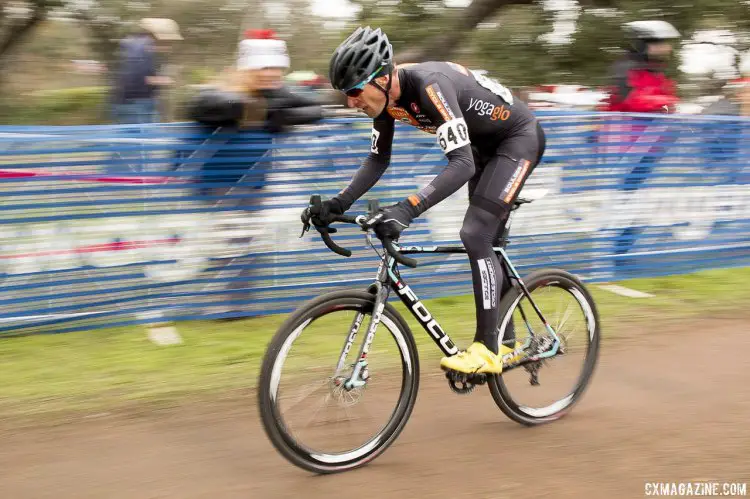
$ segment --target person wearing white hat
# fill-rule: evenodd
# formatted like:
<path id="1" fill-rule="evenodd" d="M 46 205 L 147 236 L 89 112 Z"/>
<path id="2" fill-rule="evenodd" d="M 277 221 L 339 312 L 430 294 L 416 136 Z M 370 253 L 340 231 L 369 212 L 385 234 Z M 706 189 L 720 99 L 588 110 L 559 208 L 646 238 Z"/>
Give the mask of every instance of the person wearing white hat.
<path id="1" fill-rule="evenodd" d="M 231 81 L 220 86 L 203 90 L 188 106 L 188 115 L 212 133 L 220 128 L 231 133 L 222 135 L 230 147 L 219 150 L 204 163 L 197 179 L 198 194 L 210 204 L 236 204 L 238 209 L 249 209 L 260 200 L 256 193 L 263 188 L 270 163 L 262 160 L 272 145 L 272 134 L 284 131 L 290 126 L 314 123 L 323 118 L 321 105 L 313 100 L 293 93 L 283 85 L 283 75 L 291 64 L 285 42 L 277 38 L 272 30 L 250 30 L 239 44 L 237 57 Z M 237 302 L 248 296 L 249 280 L 237 279 L 227 285 L 227 299 Z M 224 319 L 242 318 L 248 313 L 240 306 L 235 306 L 226 311 Z M 242 270 L 238 278 L 249 278 L 250 270 Z M 223 198 L 231 191 L 232 199 Z M 243 134 L 244 130 L 256 133 Z M 250 241 L 235 241 L 242 244 Z"/>
<path id="2" fill-rule="evenodd" d="M 292 93 L 283 83 L 283 75 L 290 66 L 290 60 L 285 42 L 277 38 L 273 30 L 247 30 L 245 37 L 239 44 L 237 58 L 234 70 L 230 72 L 229 79 L 220 85 L 204 90 L 189 106 L 190 117 L 205 125 L 212 126 L 222 126 L 233 125 L 241 129 L 262 129 L 269 132 L 279 132 L 289 126 L 312 123 L 322 118 L 322 109 L 319 102 Z"/>
<path id="3" fill-rule="evenodd" d="M 288 69 L 290 65 L 290 59 L 287 51 L 286 42 L 278 38 L 273 30 L 267 29 L 255 29 L 245 31 L 245 37 L 239 44 L 237 67 L 241 70 L 250 69 L 277 68 Z"/>

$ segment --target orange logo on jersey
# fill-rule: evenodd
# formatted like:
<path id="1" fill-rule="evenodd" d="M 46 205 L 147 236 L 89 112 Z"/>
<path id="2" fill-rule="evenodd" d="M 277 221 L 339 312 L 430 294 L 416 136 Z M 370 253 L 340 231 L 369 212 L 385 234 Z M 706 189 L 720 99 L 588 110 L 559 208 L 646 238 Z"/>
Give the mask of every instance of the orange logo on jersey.
<path id="1" fill-rule="evenodd" d="M 501 120 L 502 121 L 506 121 L 510 116 L 511 112 L 508 110 L 506 110 L 504 105 L 499 107 L 495 107 L 492 112 L 490 119 L 493 121 Z"/>
<path id="2" fill-rule="evenodd" d="M 404 123 L 406 123 L 416 127 L 428 133 L 435 134 L 436 132 L 436 127 L 428 125 L 427 123 L 421 123 L 407 112 L 404 108 L 398 107 L 390 107 L 386 109 L 390 115 L 395 119 Z M 420 118 L 424 119 L 424 115 L 420 115 Z"/>
<path id="3" fill-rule="evenodd" d="M 505 121 L 509 119 L 511 115 L 511 109 L 506 109 L 505 105 L 497 106 L 494 104 L 480 99 L 470 98 L 470 102 L 467 111 L 476 111 L 478 116 L 489 116 L 491 121 L 496 121 L 498 120 Z"/>
<path id="4" fill-rule="evenodd" d="M 414 126 L 418 126 L 419 124 L 405 109 L 398 107 L 389 107 L 388 112 L 394 119 L 410 124 Z"/>
<path id="5" fill-rule="evenodd" d="M 445 121 L 449 121 L 455 118 L 455 116 L 449 107 L 437 84 L 426 86 L 426 93 L 434 105 Z"/>

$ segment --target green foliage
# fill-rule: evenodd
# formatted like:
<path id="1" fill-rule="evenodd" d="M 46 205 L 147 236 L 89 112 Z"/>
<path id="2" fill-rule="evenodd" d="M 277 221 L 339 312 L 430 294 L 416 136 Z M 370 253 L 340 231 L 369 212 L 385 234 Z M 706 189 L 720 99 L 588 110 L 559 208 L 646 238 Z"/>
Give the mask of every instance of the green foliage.
<path id="1" fill-rule="evenodd" d="M 184 82 L 187 85 L 199 85 L 207 83 L 213 79 L 218 76 L 217 71 L 204 67 L 195 67 L 188 70 L 185 75 Z"/>
<path id="2" fill-rule="evenodd" d="M 554 70 L 556 61 L 552 46 L 540 40 L 540 37 L 551 30 L 551 19 L 548 13 L 544 12 L 540 5 L 519 5 L 504 8 L 501 14 L 484 26 L 480 26 L 467 40 L 467 46 L 472 54 L 473 65 L 485 69 L 505 84 L 512 86 L 530 85 L 544 82 Z"/>
<path id="3" fill-rule="evenodd" d="M 674 24 L 687 40 L 699 29 L 727 29 L 744 36 L 750 29 L 750 11 L 745 3 L 738 0 L 698 0 L 688 3 L 669 4 L 652 0 L 581 0 L 582 9 L 576 21 L 576 28 L 568 43 L 549 43 L 544 35 L 553 32 L 553 12 L 543 10 L 543 2 L 537 1 L 532 5 L 511 5 L 503 7 L 494 19 L 489 19 L 466 37 L 467 42 L 455 48 L 453 58 L 473 67 L 481 66 L 510 86 L 546 83 L 576 83 L 590 85 L 608 85 L 611 64 L 625 51 L 626 43 L 621 26 L 628 21 L 644 19 L 662 19 Z M 362 8 L 357 21 L 384 28 L 391 38 L 397 51 L 423 43 L 432 35 L 449 26 L 451 19 L 460 12 L 453 12 L 439 1 L 409 0 L 396 1 L 376 0 L 356 0 Z M 678 57 L 673 57 L 671 70 L 672 76 L 677 76 Z"/>
<path id="4" fill-rule="evenodd" d="M 40 97 L 17 99 L 17 93 L 59 87 L 102 85 L 104 75 L 85 75 L 68 72 L 72 59 L 95 59 L 109 64 L 114 58 L 118 39 L 136 30 L 138 20 L 143 17 L 170 17 L 178 22 L 185 40 L 174 44 L 168 57 L 178 84 L 171 98 L 175 103 L 187 94 L 186 86 L 202 83 L 234 63 L 238 41 L 246 28 L 273 27 L 287 41 L 292 61 L 292 70 L 311 70 L 326 75 L 331 52 L 357 24 L 384 28 L 398 53 L 425 46 L 429 50 L 433 37 L 450 31 L 468 12 L 461 8 L 446 7 L 443 0 L 352 0 L 362 8 L 353 22 L 329 23 L 310 14 L 310 0 L 276 0 L 273 5 L 282 9 L 280 15 L 271 15 L 263 8 L 264 0 L 229 0 L 220 4 L 207 0 L 154 0 L 150 2 L 124 2 L 120 0 L 92 0 L 81 10 L 68 10 L 68 22 L 48 21 L 40 24 L 13 49 L 0 76 L 0 101 L 4 91 L 7 98 L 2 105 L 3 123 L 59 123 L 100 122 L 104 120 L 102 94 L 88 95 L 84 88 L 77 97 L 61 93 L 61 103 L 37 102 Z M 544 10 L 544 1 L 535 0 L 533 4 L 504 6 L 453 46 L 447 58 L 471 67 L 485 69 L 511 87 L 550 83 L 575 83 L 598 86 L 609 83 L 610 66 L 626 46 L 621 26 L 625 22 L 638 19 L 663 19 L 672 22 L 688 40 L 697 29 L 729 29 L 741 38 L 736 47 L 744 51 L 750 42 L 750 10 L 742 0 L 696 0 L 690 3 L 669 4 L 652 0 L 581 0 L 574 31 L 566 43 L 550 43 L 548 36 L 553 30 L 557 12 Z M 9 25 L 0 15 L 0 39 Z M 671 70 L 674 76 L 680 76 L 676 67 L 679 59 L 675 56 Z M 522 0 L 497 0 L 498 4 L 516 3 Z M 70 5 L 66 0 L 53 0 Z"/>
<path id="5" fill-rule="evenodd" d="M 396 52 L 428 43 L 432 36 L 448 28 L 455 16 L 460 15 L 463 9 L 445 7 L 443 0 L 403 0 L 399 1 L 379 0 L 355 0 L 351 2 L 361 6 L 356 25 L 369 25 L 374 28 L 379 27 L 386 32 Z M 347 29 L 347 35 L 352 29 Z"/>
<path id="6" fill-rule="evenodd" d="M 107 95 L 108 89 L 104 87 L 78 87 L 66 89 L 41 91 L 18 97 L 13 99 L 7 98 L 0 100 L 0 122 L 4 124 L 19 125 L 45 124 L 50 125 L 73 125 L 101 123 L 105 121 Z"/>

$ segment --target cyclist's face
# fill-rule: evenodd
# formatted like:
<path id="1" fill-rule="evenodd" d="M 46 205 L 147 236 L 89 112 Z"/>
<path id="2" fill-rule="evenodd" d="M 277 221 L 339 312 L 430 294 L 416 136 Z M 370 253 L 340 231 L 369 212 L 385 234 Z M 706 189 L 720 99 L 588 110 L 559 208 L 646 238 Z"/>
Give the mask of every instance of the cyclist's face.
<path id="1" fill-rule="evenodd" d="M 368 117 L 373 118 L 377 117 L 383 112 L 386 102 L 386 97 L 383 91 L 372 84 L 367 84 L 358 95 L 354 96 L 350 95 L 347 96 L 347 103 L 348 107 L 355 108 L 365 113 Z"/>

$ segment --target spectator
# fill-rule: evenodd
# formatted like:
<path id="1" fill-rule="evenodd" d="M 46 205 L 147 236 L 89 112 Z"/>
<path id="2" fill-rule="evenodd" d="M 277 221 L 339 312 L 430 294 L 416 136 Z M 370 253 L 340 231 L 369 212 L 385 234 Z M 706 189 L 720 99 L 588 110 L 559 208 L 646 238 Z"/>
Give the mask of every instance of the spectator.
<path id="1" fill-rule="evenodd" d="M 706 157 L 704 161 L 706 172 L 715 183 L 733 184 L 740 181 L 743 165 L 739 139 L 746 128 L 745 120 L 739 119 L 730 121 L 724 120 L 693 125 L 700 133 L 706 142 Z M 719 87 L 715 89 L 715 93 L 721 95 L 720 99 L 712 103 L 703 110 L 701 114 L 711 116 L 740 116 L 747 111 L 749 80 L 744 77 L 727 82 L 720 80 L 715 81 Z"/>
<path id="2" fill-rule="evenodd" d="M 171 48 L 173 42 L 183 40 L 176 22 L 170 19 L 158 18 L 144 18 L 139 24 L 140 32 L 127 37 L 121 42 L 113 89 L 113 113 L 116 121 L 125 124 L 137 124 L 159 122 L 158 99 L 160 90 L 173 84 L 172 78 L 161 74 L 161 64 L 165 61 L 160 61 L 159 56 L 168 52 Z"/>
<path id="3" fill-rule="evenodd" d="M 676 83 L 665 75 L 666 64 L 672 53 L 671 40 L 679 38 L 680 34 L 672 25 L 664 21 L 650 20 L 630 22 L 624 26 L 630 45 L 628 54 L 614 64 L 612 92 L 607 102 L 601 107 L 602 111 L 640 113 L 674 113 L 679 100 L 676 94 Z M 622 154 L 620 161 L 627 164 L 635 164 L 629 172 L 626 167 L 620 182 L 620 189 L 624 191 L 637 191 L 646 181 L 664 150 L 664 144 L 674 140 L 667 134 L 662 136 L 657 134 L 669 131 L 664 125 L 653 124 L 653 120 L 646 118 L 622 119 L 620 124 L 603 127 L 606 131 L 619 133 L 603 135 L 599 142 L 631 142 L 633 146 L 615 149 Z M 635 263 L 631 258 L 622 257 L 633 249 L 642 229 L 635 227 L 625 227 L 615 236 L 614 252 L 618 256 L 613 260 L 617 272 L 626 272 Z M 613 152 L 612 148 L 605 147 L 606 152 Z"/>
<path id="4" fill-rule="evenodd" d="M 213 134 L 211 139 L 233 147 L 221 148 L 203 166 L 198 178 L 198 192 L 212 204 L 235 205 L 240 209 L 248 209 L 257 203 L 257 193 L 262 189 L 271 163 L 267 161 L 260 161 L 271 149 L 272 135 L 286 130 L 289 126 L 314 123 L 322 118 L 322 108 L 318 102 L 295 94 L 283 85 L 284 72 L 290 65 L 285 42 L 277 38 L 272 30 L 251 30 L 240 43 L 236 71 L 231 71 L 223 84 L 203 90 L 188 107 L 189 116 Z M 232 292 L 231 300 L 236 300 L 249 296 L 246 289 L 249 285 L 249 271 L 244 268 L 228 287 Z M 247 314 L 235 306 L 228 311 L 228 321 Z M 222 197 L 230 193 L 235 194 L 225 202 Z"/>
<path id="5" fill-rule="evenodd" d="M 736 85 L 736 97 L 741 107 L 740 114 L 743 116 L 750 116 L 750 58 L 745 56 L 739 65 L 739 70 L 741 77 L 735 81 Z"/>
<path id="6" fill-rule="evenodd" d="M 664 74 L 667 62 L 672 52 L 671 40 L 681 37 L 679 33 L 671 24 L 664 21 L 635 21 L 625 25 L 630 43 L 629 50 L 625 57 L 616 62 L 613 68 L 613 79 L 612 94 L 601 110 L 615 112 L 637 112 L 641 113 L 660 112 L 672 112 L 678 101 L 675 83 Z"/>
<path id="7" fill-rule="evenodd" d="M 189 116 L 213 133 L 220 127 L 233 134 L 228 143 L 235 144 L 253 142 L 252 151 L 235 148 L 219 151 L 203 168 L 199 181 L 201 194 L 220 194 L 233 187 L 244 177 L 247 182 L 249 175 L 262 183 L 267 167 L 266 163 L 258 165 L 257 160 L 269 151 L 272 138 L 270 134 L 284 131 L 288 126 L 314 123 L 322 118 L 322 108 L 317 101 L 292 93 L 283 85 L 283 74 L 290 64 L 285 42 L 276 38 L 272 30 L 250 30 L 240 44 L 236 71 L 228 71 L 222 83 L 203 90 L 189 106 Z M 216 159 L 232 157 L 247 160 L 245 165 L 228 162 L 223 164 Z M 219 174 L 223 170 L 238 170 L 245 171 Z M 234 134 L 237 131 L 257 133 L 251 135 Z M 268 132 L 264 137 L 256 132 Z M 259 147 L 264 143 L 267 148 Z"/>

